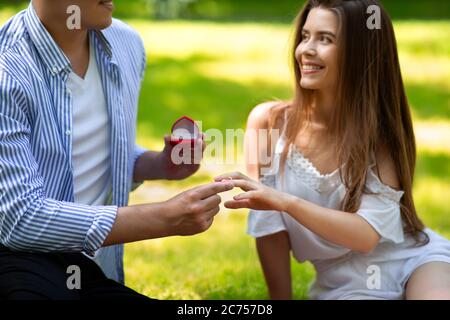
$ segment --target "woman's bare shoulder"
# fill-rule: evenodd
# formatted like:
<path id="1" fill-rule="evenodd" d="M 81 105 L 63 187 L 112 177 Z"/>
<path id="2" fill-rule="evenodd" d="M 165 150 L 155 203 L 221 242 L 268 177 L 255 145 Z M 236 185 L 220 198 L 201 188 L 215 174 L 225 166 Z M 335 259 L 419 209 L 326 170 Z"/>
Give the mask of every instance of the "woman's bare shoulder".
<path id="1" fill-rule="evenodd" d="M 395 163 L 390 153 L 388 148 L 384 146 L 381 146 L 376 154 L 376 161 L 378 169 L 378 174 L 381 182 L 393 188 L 398 190 L 400 189 L 400 185 L 396 168 Z"/>
<path id="2" fill-rule="evenodd" d="M 253 128 L 268 128 L 270 118 L 275 108 L 279 107 L 283 107 L 287 103 L 280 101 L 268 101 L 270 102 L 265 102 L 257 105 L 253 108 L 248 117 L 247 126 Z"/>

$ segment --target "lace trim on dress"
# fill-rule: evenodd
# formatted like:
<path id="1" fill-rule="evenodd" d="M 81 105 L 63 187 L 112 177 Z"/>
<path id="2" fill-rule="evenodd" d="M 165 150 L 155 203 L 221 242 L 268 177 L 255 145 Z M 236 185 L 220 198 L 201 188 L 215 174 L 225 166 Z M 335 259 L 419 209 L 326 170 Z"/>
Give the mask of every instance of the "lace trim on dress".
<path id="1" fill-rule="evenodd" d="M 310 160 L 304 156 L 302 152 L 294 145 L 291 145 L 289 151 L 286 163 L 293 172 L 299 177 L 301 182 L 313 189 L 319 192 L 328 192 L 334 190 L 343 183 L 339 175 L 339 169 L 327 174 L 321 174 Z M 398 204 L 405 191 L 396 190 L 381 182 L 378 177 L 372 169 L 375 164 L 374 162 L 369 166 L 368 175 L 366 181 L 366 185 L 370 192 L 376 193 L 380 195 L 389 202 L 393 201 Z M 274 179 L 274 176 L 267 176 L 267 179 Z"/>
<path id="2" fill-rule="evenodd" d="M 368 176 L 366 181 L 366 185 L 369 190 L 370 191 L 381 195 L 383 198 L 396 203 L 397 204 L 399 203 L 405 191 L 400 190 L 396 190 L 389 186 L 381 182 L 381 181 L 375 172 L 370 167 L 368 171 Z"/>
<path id="3" fill-rule="evenodd" d="M 260 182 L 265 185 L 270 187 L 275 188 L 276 175 L 272 174 L 268 174 L 260 177 Z"/>
<path id="4" fill-rule="evenodd" d="M 295 172 L 302 182 L 311 188 L 319 192 L 325 192 L 330 191 L 336 189 L 341 182 L 339 174 L 339 170 L 337 169 L 331 173 L 325 174 L 321 174 L 308 158 L 306 158 L 303 154 L 294 144 L 289 147 L 289 152 L 286 161 L 286 163 L 293 172 Z"/>

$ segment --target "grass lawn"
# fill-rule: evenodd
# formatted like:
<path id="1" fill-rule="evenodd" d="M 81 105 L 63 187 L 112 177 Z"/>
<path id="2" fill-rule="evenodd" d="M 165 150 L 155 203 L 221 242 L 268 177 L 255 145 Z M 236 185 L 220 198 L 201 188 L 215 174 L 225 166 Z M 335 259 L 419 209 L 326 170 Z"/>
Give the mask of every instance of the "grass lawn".
<path id="1" fill-rule="evenodd" d="M 248 113 L 255 104 L 275 98 L 288 98 L 291 93 L 291 78 L 288 51 L 291 31 L 289 25 L 273 23 L 152 22 L 140 21 L 128 21 L 141 33 L 148 51 L 148 69 L 141 98 L 138 125 L 138 142 L 145 146 L 157 149 L 161 146 L 161 136 L 169 130 L 171 122 L 180 115 L 187 114 L 202 122 L 204 129 L 244 128 Z M 204 234 L 188 238 L 178 237 L 148 241 L 126 245 L 126 276 L 128 285 L 150 296 L 162 299 L 266 299 L 267 295 L 253 240 L 245 235 L 246 223 L 246 210 L 233 212 L 223 209 L 212 228 Z M 450 206 L 448 200 L 450 188 L 450 44 L 445 40 L 450 32 L 450 22 L 401 21 L 395 23 L 404 78 L 410 103 L 413 110 L 419 153 L 414 193 L 419 213 L 429 226 L 450 238 Z M 243 168 L 242 161 L 225 168 L 212 164 L 211 158 L 196 176 L 181 182 L 148 182 L 131 196 L 133 203 L 162 200 L 184 189 L 210 180 L 216 173 Z M 314 276 L 314 270 L 310 264 L 293 263 L 294 292 L 297 299 L 307 298 L 307 288 Z"/>
<path id="2" fill-rule="evenodd" d="M 258 103 L 275 98 L 285 99 L 291 96 L 291 77 L 288 52 L 291 29 L 289 25 L 284 23 L 154 22 L 139 20 L 127 20 L 144 38 L 148 59 L 148 67 L 141 94 L 138 124 L 138 144 L 157 150 L 162 146 L 162 135 L 168 132 L 173 121 L 180 115 L 187 114 L 203 122 L 203 131 L 213 128 L 224 129 L 243 128 L 249 111 Z M 127 285 L 154 298 L 165 299 L 266 299 L 267 294 L 252 239 L 245 235 L 246 223 L 246 210 L 230 211 L 223 209 L 212 228 L 203 234 L 192 237 L 175 237 L 140 242 L 126 245 L 125 266 Z M 429 226 L 450 238 L 450 74 L 450 44 L 448 40 L 450 20 L 437 22 L 429 21 L 399 21 L 395 23 L 403 74 L 409 99 L 413 112 L 419 153 L 414 193 L 419 214 Z M 243 170 L 242 161 L 226 166 L 218 165 L 214 158 L 206 158 L 206 163 L 196 175 L 181 182 L 147 182 L 131 195 L 131 204 L 164 200 L 184 189 L 211 180 L 214 175 L 231 170 Z M 315 274 L 311 264 L 293 263 L 294 294 L 297 299 L 306 299 L 308 286 Z M 0 11 L 0 24 L 11 14 L 6 11 Z M 237 145 L 238 153 L 241 154 L 241 146 Z M 224 198 L 232 197 L 227 193 Z"/>

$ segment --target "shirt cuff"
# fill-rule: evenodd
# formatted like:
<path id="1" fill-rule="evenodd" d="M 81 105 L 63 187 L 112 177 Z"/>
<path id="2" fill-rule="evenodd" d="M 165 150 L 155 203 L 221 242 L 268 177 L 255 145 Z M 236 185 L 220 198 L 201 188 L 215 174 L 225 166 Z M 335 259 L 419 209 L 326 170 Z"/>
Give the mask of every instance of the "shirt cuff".
<path id="1" fill-rule="evenodd" d="M 134 171 L 134 167 L 137 160 L 142 154 L 148 151 L 149 150 L 145 148 L 138 145 L 135 145 L 134 153 L 133 166 L 133 173 Z M 130 192 L 133 191 L 139 187 L 145 181 L 139 181 L 135 182 L 133 178 L 134 174 L 132 174 L 131 177 L 132 181 L 131 182 L 131 188 Z"/>
<path id="2" fill-rule="evenodd" d="M 135 163 L 140 156 L 144 153 L 148 151 L 149 150 L 145 148 L 138 145 L 135 145 L 134 153 L 134 157 L 133 164 Z"/>
<path id="3" fill-rule="evenodd" d="M 95 255 L 95 251 L 101 247 L 109 233 L 110 233 L 116 218 L 117 214 L 118 206 L 99 206 L 96 210 L 93 222 L 87 233 L 83 247 L 83 251 L 89 256 L 94 257 Z"/>

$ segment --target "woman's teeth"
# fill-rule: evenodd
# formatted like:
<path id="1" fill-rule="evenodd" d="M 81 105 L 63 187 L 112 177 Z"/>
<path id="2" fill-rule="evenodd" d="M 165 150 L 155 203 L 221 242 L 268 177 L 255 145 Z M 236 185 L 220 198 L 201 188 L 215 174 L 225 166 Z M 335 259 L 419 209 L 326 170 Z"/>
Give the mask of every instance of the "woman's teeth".
<path id="1" fill-rule="evenodd" d="M 302 66 L 303 70 L 309 71 L 307 70 L 319 70 L 323 68 L 324 67 L 319 66 L 309 65 L 304 65 Z"/>

